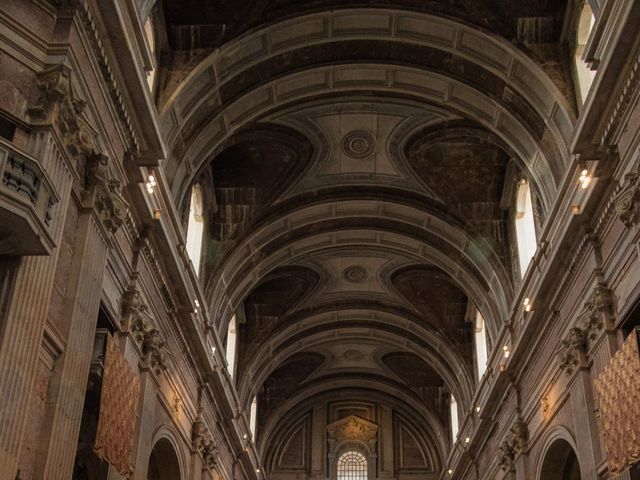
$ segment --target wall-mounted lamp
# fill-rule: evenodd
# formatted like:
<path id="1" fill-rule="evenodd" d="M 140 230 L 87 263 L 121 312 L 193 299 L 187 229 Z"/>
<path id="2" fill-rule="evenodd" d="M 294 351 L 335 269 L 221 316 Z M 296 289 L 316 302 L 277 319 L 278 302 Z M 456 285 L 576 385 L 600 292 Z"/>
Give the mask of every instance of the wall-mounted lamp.
<path id="1" fill-rule="evenodd" d="M 531 302 L 529 298 L 525 298 L 523 302 L 523 304 L 525 312 L 527 312 L 531 311 Z"/>
<path id="2" fill-rule="evenodd" d="M 579 182 L 582 189 L 586 189 L 589 185 L 591 182 L 592 178 L 587 169 L 583 169 L 579 177 Z"/>
<path id="3" fill-rule="evenodd" d="M 505 359 L 508 359 L 510 355 L 510 351 L 508 346 L 506 345 L 504 346 L 503 347 L 503 355 Z"/>
<path id="4" fill-rule="evenodd" d="M 152 195 L 157 184 L 157 182 L 154 175 L 153 174 L 149 174 L 145 185 L 148 193 Z"/>

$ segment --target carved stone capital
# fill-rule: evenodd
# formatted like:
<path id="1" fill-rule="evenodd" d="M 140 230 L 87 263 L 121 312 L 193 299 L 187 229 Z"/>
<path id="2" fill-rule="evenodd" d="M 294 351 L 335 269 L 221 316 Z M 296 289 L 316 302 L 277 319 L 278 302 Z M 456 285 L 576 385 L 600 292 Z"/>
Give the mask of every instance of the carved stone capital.
<path id="1" fill-rule="evenodd" d="M 108 157 L 99 153 L 92 153 L 87 156 L 85 175 L 85 182 L 83 198 L 83 202 L 86 208 L 94 208 L 96 211 L 103 225 L 108 232 L 113 233 L 124 223 L 127 213 L 128 205 L 122 194 L 120 182 L 114 179 L 111 179 L 108 170 Z"/>
<path id="2" fill-rule="evenodd" d="M 150 368 L 157 374 L 165 371 L 168 367 L 168 351 L 166 342 L 162 338 L 160 332 L 154 328 L 144 333 L 142 345 L 142 349 L 144 356 L 143 361 L 144 365 Z"/>
<path id="3" fill-rule="evenodd" d="M 28 111 L 34 121 L 52 124 L 58 131 L 67 150 L 74 156 L 85 156 L 96 150 L 95 138 L 96 134 L 82 116 L 86 102 L 76 97 L 73 93 L 70 80 L 71 74 L 70 68 L 63 64 L 58 64 L 44 70 L 38 74 L 38 85 L 39 95 L 37 99 Z"/>
<path id="4" fill-rule="evenodd" d="M 501 468 L 505 471 L 509 471 L 511 472 L 515 470 L 515 459 L 516 455 L 524 453 L 528 447 L 528 428 L 526 423 L 520 418 L 517 420 L 510 429 L 505 438 L 498 448 L 498 461 Z"/>
<path id="5" fill-rule="evenodd" d="M 640 172 L 632 172 L 626 174 L 621 185 L 621 190 L 614 199 L 616 213 L 627 228 L 631 228 L 640 224 Z"/>
<path id="6" fill-rule="evenodd" d="M 500 445 L 498 449 L 498 462 L 502 470 L 511 472 L 515 471 L 515 452 L 512 447 L 508 443 L 505 439 Z"/>
<path id="7" fill-rule="evenodd" d="M 614 298 L 613 291 L 607 287 L 604 283 L 600 283 L 594 289 L 590 297 L 585 303 L 584 307 L 587 314 L 587 322 L 584 326 L 589 332 L 589 339 L 595 339 L 598 333 L 604 329 L 609 327 L 614 315 Z"/>
<path id="8" fill-rule="evenodd" d="M 202 453 L 204 449 L 207 444 L 209 436 L 209 432 L 203 420 L 201 413 L 200 412 L 192 425 L 192 431 L 191 435 L 192 447 L 193 450 Z"/>
<path id="9" fill-rule="evenodd" d="M 565 371 L 568 375 L 572 373 L 579 367 L 585 363 L 585 359 L 588 335 L 586 330 L 578 327 L 574 327 L 570 329 L 568 337 L 561 341 L 561 350 L 558 356 L 560 364 L 559 368 Z"/>

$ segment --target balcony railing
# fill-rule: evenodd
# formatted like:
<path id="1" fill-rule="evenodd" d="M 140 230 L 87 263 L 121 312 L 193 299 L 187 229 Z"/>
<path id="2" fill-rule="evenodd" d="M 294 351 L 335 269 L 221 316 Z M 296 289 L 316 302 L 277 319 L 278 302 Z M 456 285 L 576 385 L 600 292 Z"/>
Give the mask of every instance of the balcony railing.
<path id="1" fill-rule="evenodd" d="M 55 245 L 49 231 L 52 218 L 52 208 L 58 200 L 57 196 L 45 173 L 36 159 L 19 150 L 9 142 L 0 138 L 0 254 L 7 255 L 42 255 L 49 254 Z"/>

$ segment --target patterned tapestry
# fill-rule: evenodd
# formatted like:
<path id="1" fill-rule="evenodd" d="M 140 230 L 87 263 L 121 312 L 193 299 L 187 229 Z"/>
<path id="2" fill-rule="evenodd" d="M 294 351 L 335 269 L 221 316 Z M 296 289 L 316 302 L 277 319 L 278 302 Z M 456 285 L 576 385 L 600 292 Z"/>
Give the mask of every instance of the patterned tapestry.
<path id="1" fill-rule="evenodd" d="M 616 353 L 607 367 L 594 382 L 599 399 L 599 408 L 602 433 L 607 454 L 609 471 L 610 476 L 619 475 L 628 469 L 631 465 L 640 460 L 640 422 L 637 417 L 637 409 L 640 404 L 640 353 L 639 344 L 640 328 L 636 328 L 629 336 L 620 350 Z"/>
<path id="2" fill-rule="evenodd" d="M 127 476 L 134 471 L 130 462 L 137 412 L 140 386 L 138 377 L 120 351 L 114 337 L 108 334 L 104 366 L 99 419 L 95 445 L 95 451 L 98 457 L 113 465 L 120 474 Z"/>

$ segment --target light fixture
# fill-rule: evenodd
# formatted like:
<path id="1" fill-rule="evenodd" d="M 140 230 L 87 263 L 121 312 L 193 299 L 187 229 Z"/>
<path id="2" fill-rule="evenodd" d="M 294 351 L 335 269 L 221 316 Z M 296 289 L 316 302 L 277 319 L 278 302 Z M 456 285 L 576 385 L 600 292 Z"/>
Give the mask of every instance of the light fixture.
<path id="1" fill-rule="evenodd" d="M 587 169 L 583 169 L 581 172 L 579 179 L 580 184 L 582 189 L 586 189 L 589 185 L 591 181 L 592 177 L 589 174 Z"/>
<path id="2" fill-rule="evenodd" d="M 529 298 L 525 298 L 523 302 L 525 312 L 529 312 L 531 309 L 531 303 Z"/>
<path id="3" fill-rule="evenodd" d="M 216 348 L 214 345 L 212 348 L 211 346 L 211 353 L 213 358 L 215 358 L 217 349 Z"/>
<path id="4" fill-rule="evenodd" d="M 245 433 L 243 436 L 243 440 L 244 438 L 246 440 L 248 437 L 247 433 L 246 435 Z"/>
<path id="5" fill-rule="evenodd" d="M 147 192 L 152 195 L 157 184 L 157 182 L 154 175 L 153 174 L 149 174 L 147 179 L 146 186 Z"/>
<path id="6" fill-rule="evenodd" d="M 476 410 L 477 413 L 480 413 L 481 409 L 480 405 L 479 407 L 478 405 L 475 410 Z"/>
<path id="7" fill-rule="evenodd" d="M 260 469 L 258 469 L 260 468 L 256 469 L 256 473 L 260 473 Z"/>
<path id="8" fill-rule="evenodd" d="M 465 440 L 465 444 L 468 444 L 470 441 L 470 437 L 466 437 Z"/>
<path id="9" fill-rule="evenodd" d="M 453 471 L 452 469 L 449 469 L 448 472 L 449 475 L 452 475 Z"/>
<path id="10" fill-rule="evenodd" d="M 503 345 L 503 352 L 504 358 L 509 358 L 510 354 L 509 348 L 506 344 L 504 347 Z"/>

